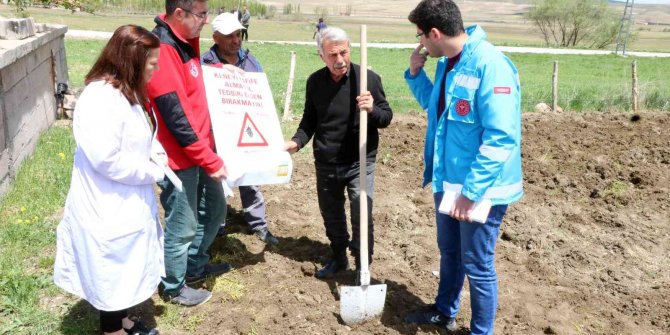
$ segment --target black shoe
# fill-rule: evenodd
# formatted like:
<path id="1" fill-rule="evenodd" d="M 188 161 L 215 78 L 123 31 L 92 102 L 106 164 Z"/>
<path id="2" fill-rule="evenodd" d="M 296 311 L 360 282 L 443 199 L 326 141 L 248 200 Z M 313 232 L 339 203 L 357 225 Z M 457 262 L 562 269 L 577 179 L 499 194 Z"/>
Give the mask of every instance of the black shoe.
<path id="1" fill-rule="evenodd" d="M 335 274 L 341 271 L 345 271 L 349 269 L 348 259 L 346 257 L 338 259 L 336 258 L 331 259 L 324 267 L 316 272 L 314 276 L 317 278 L 322 279 L 332 278 Z"/>
<path id="2" fill-rule="evenodd" d="M 224 236 L 226 233 L 226 227 L 232 225 L 234 222 L 233 214 L 232 216 L 230 207 L 228 207 L 228 214 L 225 219 L 223 224 L 221 224 L 217 233 L 217 236 Z"/>
<path id="3" fill-rule="evenodd" d="M 145 325 L 140 321 L 136 319 L 132 321 L 134 322 L 134 324 L 132 328 L 128 329 L 124 328 L 125 331 L 130 335 L 159 335 L 159 331 L 154 328 L 150 328 Z"/>
<path id="4" fill-rule="evenodd" d="M 222 263 L 218 264 L 209 264 L 205 265 L 204 270 L 202 274 L 198 276 L 186 276 L 185 281 L 187 285 L 193 285 L 203 281 L 206 277 L 211 276 L 217 276 L 225 273 L 231 270 L 231 266 L 227 263 Z"/>
<path id="5" fill-rule="evenodd" d="M 421 311 L 411 313 L 405 316 L 404 322 L 408 323 L 423 324 L 432 324 L 437 326 L 442 327 L 450 331 L 454 331 L 457 330 L 457 326 L 455 318 L 447 317 L 437 309 L 435 305 L 430 305 L 428 309 Z"/>
<path id="6" fill-rule="evenodd" d="M 271 233 L 267 227 L 266 227 L 255 232 L 256 236 L 262 241 L 269 245 L 273 246 L 278 244 L 279 240 Z"/>

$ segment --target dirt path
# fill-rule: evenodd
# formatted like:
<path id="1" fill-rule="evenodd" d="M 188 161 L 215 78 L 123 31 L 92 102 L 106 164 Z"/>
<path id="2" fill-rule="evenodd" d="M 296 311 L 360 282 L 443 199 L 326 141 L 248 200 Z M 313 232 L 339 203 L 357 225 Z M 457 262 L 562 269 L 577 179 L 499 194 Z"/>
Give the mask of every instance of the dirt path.
<path id="1" fill-rule="evenodd" d="M 508 211 L 497 247 L 497 266 L 500 279 L 500 304 L 496 326 L 496 334 L 670 334 L 670 277 L 668 255 L 670 248 L 670 113 L 642 114 L 640 121 L 632 122 L 629 115 L 592 113 L 584 115 L 524 114 L 523 154 L 526 197 Z M 207 283 L 215 289 L 211 303 L 185 311 L 186 315 L 196 313 L 204 317 L 194 334 L 444 334 L 432 326 L 418 327 L 401 323 L 402 316 L 409 310 L 432 302 L 437 286 L 438 252 L 436 246 L 432 194 L 419 187 L 422 168 L 422 148 L 425 119 L 415 115 L 400 115 L 382 135 L 377 170 L 374 215 L 376 230 L 376 256 L 372 265 L 373 279 L 388 284 L 386 307 L 381 319 L 350 328 L 344 325 L 339 317 L 338 285 L 353 285 L 353 271 L 329 281 L 321 281 L 313 277 L 314 270 L 325 262 L 328 248 L 317 204 L 311 151 L 294 155 L 296 168 L 291 185 L 264 187 L 272 229 L 281 239 L 280 247 L 268 250 L 252 235 L 234 233 L 215 243 L 215 256 L 232 261 L 236 271 Z M 469 292 L 463 294 L 459 334 L 467 334 L 469 322 Z"/>

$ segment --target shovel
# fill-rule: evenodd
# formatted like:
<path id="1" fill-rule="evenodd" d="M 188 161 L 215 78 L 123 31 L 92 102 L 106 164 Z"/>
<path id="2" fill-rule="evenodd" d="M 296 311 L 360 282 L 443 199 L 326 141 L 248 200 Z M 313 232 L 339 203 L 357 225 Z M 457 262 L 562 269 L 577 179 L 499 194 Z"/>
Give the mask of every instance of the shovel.
<path id="1" fill-rule="evenodd" d="M 380 315 L 384 307 L 387 285 L 385 284 L 370 285 L 370 278 L 368 248 L 368 228 L 366 156 L 367 130 L 367 112 L 361 109 L 360 114 L 359 158 L 360 162 L 359 172 L 360 190 L 360 274 L 360 286 L 343 286 L 340 291 L 340 314 L 344 322 L 349 325 L 360 323 Z M 360 92 L 367 91 L 367 61 L 366 38 L 366 25 L 362 25 L 360 44 L 361 51 L 360 74 Z"/>

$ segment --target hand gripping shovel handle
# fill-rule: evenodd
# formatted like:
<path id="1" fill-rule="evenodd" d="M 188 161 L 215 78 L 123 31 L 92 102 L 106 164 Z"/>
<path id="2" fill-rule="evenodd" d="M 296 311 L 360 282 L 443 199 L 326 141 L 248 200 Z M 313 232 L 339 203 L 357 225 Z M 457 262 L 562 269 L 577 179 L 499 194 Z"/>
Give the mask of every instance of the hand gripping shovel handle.
<path id="1" fill-rule="evenodd" d="M 362 286 L 368 286 L 370 282 L 368 247 L 368 223 L 367 178 L 367 152 L 366 148 L 367 144 L 367 111 L 360 109 L 359 150 L 359 159 L 360 215 L 360 238 L 360 253 L 359 257 L 360 263 L 360 282 Z M 367 91 L 367 62 L 366 33 L 366 27 L 364 24 L 361 29 L 360 51 L 361 57 L 359 79 L 360 79 L 359 88 L 359 94 Z"/>

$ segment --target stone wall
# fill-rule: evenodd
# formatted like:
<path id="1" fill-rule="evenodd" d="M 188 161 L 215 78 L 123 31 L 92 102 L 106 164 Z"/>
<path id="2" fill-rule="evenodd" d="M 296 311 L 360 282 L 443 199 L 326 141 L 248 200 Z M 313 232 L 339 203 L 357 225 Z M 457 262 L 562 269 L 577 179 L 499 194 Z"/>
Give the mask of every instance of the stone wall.
<path id="1" fill-rule="evenodd" d="M 67 83 L 68 79 L 64 39 L 68 27 L 57 25 L 47 25 L 45 31 L 21 40 L 0 40 L 0 197 L 5 194 L 23 160 L 33 153 L 41 133 L 50 127 L 56 119 L 58 107 L 54 96 L 57 82 Z"/>

